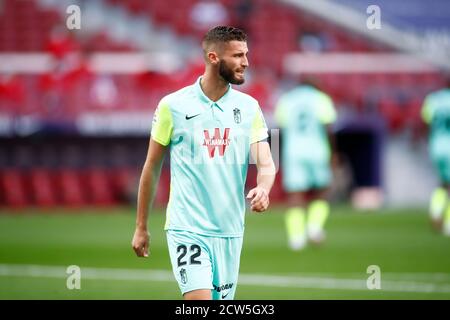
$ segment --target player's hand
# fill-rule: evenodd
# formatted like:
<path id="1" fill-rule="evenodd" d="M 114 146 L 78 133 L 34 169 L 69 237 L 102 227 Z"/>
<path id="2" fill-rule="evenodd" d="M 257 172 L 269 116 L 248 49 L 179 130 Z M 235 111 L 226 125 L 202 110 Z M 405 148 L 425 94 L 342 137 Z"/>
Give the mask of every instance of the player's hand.
<path id="1" fill-rule="evenodd" d="M 247 194 L 247 199 L 252 199 L 251 204 L 251 210 L 257 212 L 263 212 L 268 208 L 269 204 L 269 196 L 267 191 L 263 188 L 259 187 L 255 187 L 249 191 L 248 196 Z"/>
<path id="2" fill-rule="evenodd" d="M 148 231 L 143 229 L 137 228 L 136 229 L 133 238 L 132 243 L 132 247 L 138 257 L 148 257 L 149 253 L 149 247 L 150 235 Z"/>

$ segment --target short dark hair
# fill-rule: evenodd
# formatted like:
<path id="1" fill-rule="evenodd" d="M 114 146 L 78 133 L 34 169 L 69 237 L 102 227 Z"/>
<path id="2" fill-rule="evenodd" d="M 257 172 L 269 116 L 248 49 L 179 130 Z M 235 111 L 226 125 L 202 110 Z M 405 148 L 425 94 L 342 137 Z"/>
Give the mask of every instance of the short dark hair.
<path id="1" fill-rule="evenodd" d="M 245 32 L 240 29 L 230 26 L 216 26 L 208 31 L 203 38 L 202 42 L 204 45 L 210 43 L 236 41 L 242 41 L 247 42 L 247 36 Z"/>

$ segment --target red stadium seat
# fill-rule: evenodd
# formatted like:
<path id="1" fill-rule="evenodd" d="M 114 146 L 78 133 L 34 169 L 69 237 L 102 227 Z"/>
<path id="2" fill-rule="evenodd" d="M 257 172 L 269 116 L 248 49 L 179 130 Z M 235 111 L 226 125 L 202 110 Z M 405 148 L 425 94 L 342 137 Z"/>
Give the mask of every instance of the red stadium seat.
<path id="1" fill-rule="evenodd" d="M 62 203 L 67 206 L 72 207 L 78 207 L 82 206 L 87 205 L 87 198 L 85 193 L 86 191 L 82 183 L 82 177 L 80 171 L 77 171 L 68 169 L 64 169 L 57 173 L 59 184 L 58 189 L 61 194 Z"/>
<path id="2" fill-rule="evenodd" d="M 421 114 L 424 97 L 415 97 L 408 101 L 408 118 L 412 126 L 417 129 L 424 129 L 426 126 L 422 118 Z"/>
<path id="3" fill-rule="evenodd" d="M 30 171 L 30 175 L 31 189 L 34 200 L 34 204 L 43 207 L 51 207 L 57 205 L 57 197 L 53 179 L 53 174 L 50 170 L 46 169 L 37 168 Z"/>
<path id="4" fill-rule="evenodd" d="M 403 128 L 406 120 L 405 114 L 398 102 L 392 99 L 388 98 L 382 98 L 379 104 L 379 109 L 381 113 L 388 122 L 389 129 L 393 132 L 397 131 L 402 128 Z"/>
<path id="5" fill-rule="evenodd" d="M 0 181 L 1 183 L 0 190 L 2 190 L 4 205 L 14 208 L 21 208 L 31 204 L 31 200 L 27 191 L 24 174 L 22 171 L 15 169 L 7 169 L 0 173 Z"/>
<path id="6" fill-rule="evenodd" d="M 99 206 L 112 205 L 116 203 L 114 198 L 113 193 L 109 179 L 111 173 L 110 173 L 104 169 L 93 168 L 95 169 L 89 169 L 86 173 L 87 185 L 87 189 L 89 196 L 91 204 Z"/>
<path id="7" fill-rule="evenodd" d="M 111 184 L 111 188 L 115 199 L 121 203 L 127 203 L 132 200 L 133 194 L 137 191 L 138 181 L 138 173 L 135 168 L 124 167 L 119 168 L 115 168 L 112 172 L 111 177 L 112 179 Z"/>

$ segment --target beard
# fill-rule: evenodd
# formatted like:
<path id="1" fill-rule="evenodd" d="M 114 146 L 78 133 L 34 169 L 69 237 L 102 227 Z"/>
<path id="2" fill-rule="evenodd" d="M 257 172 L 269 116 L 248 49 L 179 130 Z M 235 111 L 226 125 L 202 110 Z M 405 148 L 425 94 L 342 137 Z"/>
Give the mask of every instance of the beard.
<path id="1" fill-rule="evenodd" d="M 243 84 L 245 81 L 245 79 L 244 78 L 240 79 L 237 79 L 234 74 L 234 71 L 225 64 L 227 63 L 223 60 L 222 59 L 219 63 L 219 75 L 227 82 L 232 84 L 239 85 Z"/>

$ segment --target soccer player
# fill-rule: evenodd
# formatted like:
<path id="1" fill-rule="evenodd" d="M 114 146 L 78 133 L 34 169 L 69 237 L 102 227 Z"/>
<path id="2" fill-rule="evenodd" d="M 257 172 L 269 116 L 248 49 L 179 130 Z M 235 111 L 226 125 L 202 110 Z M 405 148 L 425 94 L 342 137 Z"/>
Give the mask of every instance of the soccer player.
<path id="1" fill-rule="evenodd" d="M 329 96 L 317 88 L 314 80 L 310 78 L 302 81 L 298 86 L 281 96 L 276 106 L 275 119 L 282 130 L 282 158 L 283 186 L 288 195 L 288 209 L 285 216 L 289 247 L 293 250 L 302 250 L 307 244 L 308 240 L 315 244 L 321 243 L 325 238 L 324 226 L 330 211 L 329 204 L 326 199 L 326 191 L 331 182 L 332 176 L 330 162 L 332 153 L 330 148 L 334 143 L 329 125 L 336 120 L 336 114 L 332 100 Z"/>
<path id="2" fill-rule="evenodd" d="M 238 85 L 244 83 L 244 73 L 249 65 L 247 55 L 247 36 L 242 30 L 227 26 L 218 26 L 208 31 L 202 41 L 206 71 L 194 84 L 166 96 L 160 101 L 154 116 L 147 158 L 143 168 L 139 187 L 136 229 L 132 242 L 133 249 L 140 258 L 149 255 L 149 236 L 147 225 L 149 206 L 153 198 L 165 149 L 170 147 L 171 186 L 169 203 L 167 207 L 165 228 L 173 272 L 184 298 L 188 300 L 207 299 L 221 300 L 234 298 L 237 283 L 244 228 L 245 202 L 244 190 L 250 154 L 257 165 L 257 185 L 247 193 L 252 211 L 263 212 L 268 208 L 270 191 L 275 178 L 275 167 L 267 140 L 268 131 L 258 103 L 255 99 L 234 89 L 231 84 Z"/>
<path id="3" fill-rule="evenodd" d="M 450 76 L 447 76 L 447 87 L 443 89 L 430 93 L 425 99 L 422 109 L 422 116 L 424 120 L 430 127 L 429 142 L 429 153 L 440 179 L 440 186 L 433 191 L 431 198 L 429 211 L 432 224 L 438 230 L 443 232 L 446 236 L 450 236 L 450 203 L 449 199 L 450 189 Z"/>

